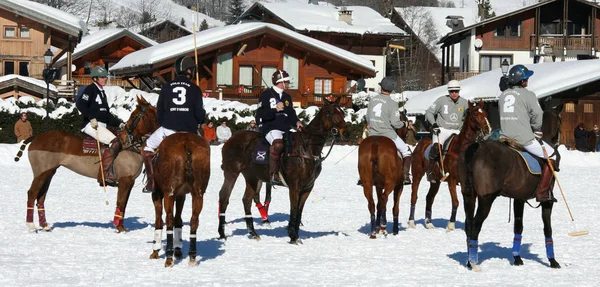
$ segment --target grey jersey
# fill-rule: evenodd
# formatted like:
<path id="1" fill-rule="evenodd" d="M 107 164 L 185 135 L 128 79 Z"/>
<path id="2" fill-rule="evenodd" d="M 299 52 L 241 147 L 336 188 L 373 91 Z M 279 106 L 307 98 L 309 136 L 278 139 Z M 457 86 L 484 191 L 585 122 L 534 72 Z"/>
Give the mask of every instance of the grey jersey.
<path id="1" fill-rule="evenodd" d="M 384 136 L 394 140 L 397 136 L 395 129 L 399 129 L 405 125 L 400 119 L 400 114 L 397 102 L 396 102 L 388 96 L 379 94 L 370 100 L 366 116 L 369 127 L 369 136 Z"/>
<path id="2" fill-rule="evenodd" d="M 533 131 L 541 131 L 543 113 L 536 96 L 533 92 L 521 87 L 514 87 L 504 91 L 499 98 L 499 111 L 501 131 L 502 135 L 515 139 L 520 145 L 526 145 L 534 139 Z"/>
<path id="3" fill-rule="evenodd" d="M 437 98 L 433 105 L 428 108 L 426 112 L 426 120 L 431 124 L 437 123 L 438 126 L 446 129 L 459 130 L 461 129 L 468 106 L 468 101 L 460 96 L 455 103 L 448 95 Z"/>

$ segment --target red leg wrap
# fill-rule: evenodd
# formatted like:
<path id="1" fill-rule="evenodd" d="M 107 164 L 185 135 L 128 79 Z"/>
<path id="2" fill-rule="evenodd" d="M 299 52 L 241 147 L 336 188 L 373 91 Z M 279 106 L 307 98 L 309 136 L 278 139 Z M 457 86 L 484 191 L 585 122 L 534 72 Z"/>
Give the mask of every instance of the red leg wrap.
<path id="1" fill-rule="evenodd" d="M 265 211 L 268 215 L 268 211 L 270 203 L 270 202 L 266 201 L 264 203 Z"/>
<path id="2" fill-rule="evenodd" d="M 46 227 L 47 225 L 47 223 L 45 215 L 45 209 L 43 204 L 39 204 L 38 202 L 37 206 L 38 212 L 39 225 L 42 227 Z"/>
<path id="3" fill-rule="evenodd" d="M 123 221 L 123 217 L 121 212 L 119 208 L 116 208 L 114 217 L 113 221 L 113 225 L 116 227 L 117 226 L 122 225 Z"/>
<path id="4" fill-rule="evenodd" d="M 261 217 L 263 221 L 268 220 L 268 215 L 266 209 L 267 208 L 260 203 L 257 203 L 256 206 L 258 209 L 260 213 Z"/>
<path id="5" fill-rule="evenodd" d="M 33 223 L 34 204 L 34 201 L 29 201 L 31 202 L 27 202 L 27 213 L 26 222 L 30 222 Z"/>

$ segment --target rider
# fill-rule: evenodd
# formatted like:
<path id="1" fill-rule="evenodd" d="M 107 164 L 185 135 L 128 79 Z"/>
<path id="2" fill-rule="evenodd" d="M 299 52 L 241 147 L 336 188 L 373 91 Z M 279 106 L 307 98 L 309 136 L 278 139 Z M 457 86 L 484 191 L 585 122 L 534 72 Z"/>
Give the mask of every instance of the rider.
<path id="1" fill-rule="evenodd" d="M 297 129 L 301 129 L 303 125 L 297 116 L 292 104 L 292 99 L 290 95 L 283 90 L 289 87 L 290 79 L 289 74 L 284 70 L 278 70 L 272 74 L 272 87 L 264 90 L 259 97 L 258 108 L 256 114 L 256 121 L 258 124 L 260 132 L 265 135 L 266 140 L 270 143 L 270 170 L 269 174 L 272 184 L 282 184 L 277 174 L 280 157 L 283 151 L 283 136 L 284 132 L 288 131 L 292 125 Z"/>
<path id="2" fill-rule="evenodd" d="M 145 168 L 147 175 L 147 183 L 143 190 L 144 193 L 148 193 L 153 192 L 155 187 L 152 160 L 154 153 L 164 138 L 176 132 L 184 132 L 197 133 L 197 127 L 205 120 L 205 111 L 203 105 L 202 94 L 201 89 L 190 79 L 195 75 L 196 69 L 194 61 L 190 57 L 182 56 L 175 61 L 174 68 L 176 74 L 176 78 L 163 85 L 157 103 L 157 118 L 160 126 L 147 140 L 144 148 L 143 159 Z"/>
<path id="3" fill-rule="evenodd" d="M 113 161 L 117 154 L 121 148 L 121 141 L 106 127 L 109 126 L 123 128 L 124 126 L 120 119 L 110 113 L 106 94 L 103 88 L 107 81 L 108 71 L 103 66 L 95 66 L 91 72 L 91 78 L 93 83 L 85 87 L 81 96 L 76 101 L 76 106 L 83 116 L 83 126 L 81 131 L 102 143 L 109 145 L 109 148 L 105 149 L 102 155 L 102 164 L 103 170 L 99 170 L 98 181 L 101 186 L 105 184 L 111 186 L 117 186 L 117 180 L 112 167 Z M 102 181 L 103 175 L 100 173 L 104 173 L 104 183 Z"/>
<path id="4" fill-rule="evenodd" d="M 554 155 L 554 149 L 548 144 L 541 140 L 543 133 L 541 132 L 543 113 L 535 94 L 527 89 L 528 83 L 528 79 L 532 76 L 534 72 L 529 70 L 523 65 L 515 65 L 510 70 L 508 76 L 509 88 L 502 93 L 499 98 L 499 114 L 500 118 L 501 134 L 506 137 L 514 139 L 517 142 L 528 152 L 538 157 L 545 159 L 546 157 L 543 151 L 542 144 L 548 155 Z M 536 198 L 538 202 L 552 201 L 556 201 L 550 190 L 553 178 L 551 170 L 548 164 L 544 164 L 541 179 L 536 191 Z"/>
<path id="5" fill-rule="evenodd" d="M 433 168 L 435 164 L 440 158 L 440 149 L 439 145 L 443 144 L 452 134 L 458 134 L 463 124 L 465 115 L 468 108 L 468 101 L 460 96 L 460 83 L 456 80 L 452 80 L 448 82 L 447 89 L 449 94 L 438 98 L 433 105 L 428 108 L 426 112 L 426 119 L 432 126 L 432 131 L 435 136 L 431 136 L 433 145 L 430 149 L 429 158 L 429 162 L 426 173 L 428 182 L 436 183 L 433 172 Z"/>
<path id="6" fill-rule="evenodd" d="M 381 92 L 369 101 L 366 117 L 369 128 L 369 136 L 382 136 L 390 138 L 395 144 L 403 159 L 404 185 L 411 184 L 409 173 L 412 156 L 412 153 L 406 144 L 397 134 L 395 130 L 401 128 L 405 125 L 400 119 L 400 113 L 398 107 L 398 103 L 391 99 L 390 94 L 396 87 L 396 80 L 392 77 L 385 77 L 379 84 L 381 88 Z"/>

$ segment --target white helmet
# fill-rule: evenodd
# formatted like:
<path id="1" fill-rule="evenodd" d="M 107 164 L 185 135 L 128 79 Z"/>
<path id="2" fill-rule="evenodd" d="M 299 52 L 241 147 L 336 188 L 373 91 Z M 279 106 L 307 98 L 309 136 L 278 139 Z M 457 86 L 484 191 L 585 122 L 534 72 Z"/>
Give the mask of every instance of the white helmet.
<path id="1" fill-rule="evenodd" d="M 461 88 L 460 87 L 459 81 L 455 80 L 452 80 L 448 82 L 447 86 L 447 90 L 450 91 L 460 91 Z"/>

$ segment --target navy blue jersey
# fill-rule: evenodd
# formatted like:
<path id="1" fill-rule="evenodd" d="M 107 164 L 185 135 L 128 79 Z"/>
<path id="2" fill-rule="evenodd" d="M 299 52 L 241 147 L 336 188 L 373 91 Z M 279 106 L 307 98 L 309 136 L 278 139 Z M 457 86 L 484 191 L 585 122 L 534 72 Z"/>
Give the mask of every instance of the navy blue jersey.
<path id="1" fill-rule="evenodd" d="M 280 99 L 279 94 L 271 87 L 265 90 L 260 94 L 256 116 L 256 122 L 258 125 L 261 133 L 266 134 L 272 130 L 288 131 L 291 127 L 295 128 L 296 124 L 299 120 L 294 109 L 291 96 L 284 91 Z M 283 101 L 284 107 L 283 111 L 278 112 L 276 110 L 276 104 Z"/>
<path id="2" fill-rule="evenodd" d="M 121 122 L 122 121 L 110 113 L 105 92 L 99 89 L 96 84 L 93 83 L 85 88 L 80 98 L 76 100 L 76 106 L 83 116 L 83 124 L 82 128 L 86 126 L 90 121 L 90 120 L 95 118 L 99 122 L 104 123 L 109 126 L 118 127 Z"/>
<path id="3" fill-rule="evenodd" d="M 198 129 L 198 125 L 204 121 L 205 115 L 205 111 L 203 105 L 202 94 L 201 90 L 197 85 L 193 83 L 186 76 L 178 76 L 173 80 L 163 85 L 157 103 L 157 116 L 160 125 L 165 128 L 176 131 L 183 131 L 196 133 Z"/>

